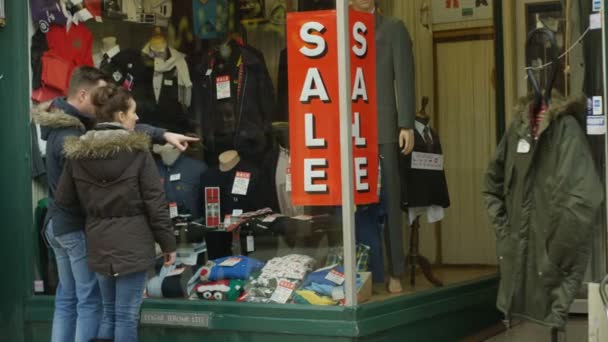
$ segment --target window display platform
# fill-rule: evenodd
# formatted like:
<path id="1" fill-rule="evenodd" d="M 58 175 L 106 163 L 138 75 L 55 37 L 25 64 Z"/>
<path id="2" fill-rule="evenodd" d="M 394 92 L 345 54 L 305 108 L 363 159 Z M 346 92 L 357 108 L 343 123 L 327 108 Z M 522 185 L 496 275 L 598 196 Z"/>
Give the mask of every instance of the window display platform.
<path id="1" fill-rule="evenodd" d="M 179 342 L 199 341 L 203 338 L 218 341 L 283 341 L 287 337 L 293 342 L 314 340 L 319 341 L 453 341 L 492 325 L 501 319 L 500 314 L 494 309 L 498 283 L 496 275 L 484 279 L 452 286 L 432 289 L 418 293 L 360 305 L 355 308 L 336 307 L 324 308 L 300 305 L 266 305 L 238 303 L 187 301 L 146 300 L 142 308 L 143 321 L 140 328 L 140 340 L 148 342 L 174 341 Z M 49 341 L 53 309 L 53 297 L 31 297 L 25 304 L 25 342 Z"/>

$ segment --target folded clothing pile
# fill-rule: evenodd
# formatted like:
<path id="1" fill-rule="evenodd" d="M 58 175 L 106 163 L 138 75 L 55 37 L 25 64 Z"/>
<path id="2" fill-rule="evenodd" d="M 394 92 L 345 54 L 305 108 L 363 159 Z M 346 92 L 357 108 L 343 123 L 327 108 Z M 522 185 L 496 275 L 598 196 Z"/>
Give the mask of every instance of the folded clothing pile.
<path id="1" fill-rule="evenodd" d="M 257 272 L 264 266 L 264 263 L 255 259 L 244 256 L 231 256 L 209 261 L 196 272 L 196 278 L 190 281 L 189 293 L 191 299 L 215 300 L 226 301 L 234 301 L 241 296 L 244 288 L 244 284 Z"/>
<path id="2" fill-rule="evenodd" d="M 192 268 L 185 265 L 173 265 L 169 266 L 161 266 L 155 276 L 149 279 L 146 286 L 146 293 L 149 298 L 186 298 L 188 293 L 187 287 L 188 281 L 192 276 L 193 272 Z"/>
<path id="3" fill-rule="evenodd" d="M 312 270 L 315 265 L 315 260 L 309 256 L 294 254 L 281 257 L 273 258 L 262 269 L 261 273 L 257 278 L 246 285 L 245 289 L 246 293 L 240 300 L 245 302 L 268 303 L 286 303 L 292 300 L 295 290 Z"/>
<path id="4" fill-rule="evenodd" d="M 308 275 L 302 284 L 300 288 L 296 293 L 294 300 L 295 303 L 303 304 L 324 305 L 337 305 L 342 303 L 345 297 L 344 282 L 344 266 L 331 265 L 315 271 Z M 357 274 L 357 288 L 359 288 L 362 284 L 359 274 Z"/>

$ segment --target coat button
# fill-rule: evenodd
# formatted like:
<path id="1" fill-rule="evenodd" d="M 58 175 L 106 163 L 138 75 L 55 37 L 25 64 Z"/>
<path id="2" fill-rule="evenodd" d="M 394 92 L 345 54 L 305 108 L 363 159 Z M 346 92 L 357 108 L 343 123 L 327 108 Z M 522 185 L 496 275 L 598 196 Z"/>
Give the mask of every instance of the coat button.
<path id="1" fill-rule="evenodd" d="M 499 256 L 499 260 L 503 260 L 505 258 L 503 256 Z"/>
<path id="2" fill-rule="evenodd" d="M 543 273 L 542 272 L 538 272 L 539 277 L 540 276 L 543 276 Z"/>

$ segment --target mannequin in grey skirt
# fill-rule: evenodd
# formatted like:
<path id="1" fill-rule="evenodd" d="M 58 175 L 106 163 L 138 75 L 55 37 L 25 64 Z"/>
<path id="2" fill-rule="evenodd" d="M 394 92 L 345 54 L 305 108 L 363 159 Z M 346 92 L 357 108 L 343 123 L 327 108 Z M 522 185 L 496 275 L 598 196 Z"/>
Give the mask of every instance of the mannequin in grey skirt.
<path id="1" fill-rule="evenodd" d="M 385 233 L 387 253 L 390 263 L 390 277 L 388 287 L 389 292 L 395 293 L 403 291 L 400 279 L 404 272 L 404 231 L 403 213 L 400 206 L 400 179 L 398 163 L 400 153 L 407 155 L 411 153 L 414 147 L 415 95 L 414 64 L 411 38 L 403 22 L 397 19 L 384 16 L 376 11 L 376 0 L 351 0 L 350 4 L 356 11 L 375 13 L 376 65 L 376 86 L 378 90 L 377 95 L 378 138 L 380 156 L 382 160 L 382 186 L 385 190 L 386 226 Z M 395 89 L 394 93 L 386 89 Z"/>

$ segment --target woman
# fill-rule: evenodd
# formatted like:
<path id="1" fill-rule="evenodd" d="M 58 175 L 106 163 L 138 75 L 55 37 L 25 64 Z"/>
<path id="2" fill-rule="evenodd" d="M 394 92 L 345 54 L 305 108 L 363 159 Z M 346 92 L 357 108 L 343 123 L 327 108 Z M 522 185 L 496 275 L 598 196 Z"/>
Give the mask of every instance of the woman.
<path id="1" fill-rule="evenodd" d="M 60 206 L 69 207 L 80 206 L 87 216 L 86 229 L 90 268 L 97 273 L 103 301 L 103 316 L 98 335 L 100 341 L 132 342 L 137 340 L 137 327 L 140 307 L 142 303 L 147 269 L 153 265 L 155 260 L 155 241 L 159 244 L 164 254 L 165 265 L 173 264 L 175 260 L 176 241 L 172 229 L 168 208 L 156 166 L 149 151 L 150 141 L 148 136 L 133 131 L 137 121 L 136 104 L 129 92 L 114 85 L 101 87 L 92 94 L 92 101 L 97 109 L 96 117 L 99 124 L 85 135 L 66 139 L 64 147 L 67 161 L 56 192 L 56 200 Z"/>

